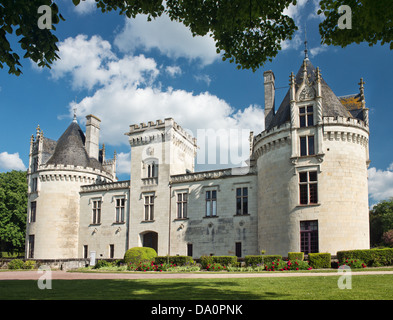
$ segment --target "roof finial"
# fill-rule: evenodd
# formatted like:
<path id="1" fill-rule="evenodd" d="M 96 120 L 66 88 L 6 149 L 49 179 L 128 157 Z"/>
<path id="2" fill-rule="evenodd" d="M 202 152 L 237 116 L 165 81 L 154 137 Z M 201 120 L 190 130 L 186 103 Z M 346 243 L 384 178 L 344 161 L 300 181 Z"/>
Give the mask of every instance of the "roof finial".
<path id="1" fill-rule="evenodd" d="M 72 109 L 74 110 L 73 122 L 76 123 L 77 123 L 77 119 L 76 114 L 77 108 Z"/>
<path id="2" fill-rule="evenodd" d="M 305 59 L 308 59 L 308 54 L 307 43 L 308 45 L 307 36 L 307 26 L 305 22 L 305 39 L 304 43 L 305 47 L 304 53 L 305 51 Z"/>

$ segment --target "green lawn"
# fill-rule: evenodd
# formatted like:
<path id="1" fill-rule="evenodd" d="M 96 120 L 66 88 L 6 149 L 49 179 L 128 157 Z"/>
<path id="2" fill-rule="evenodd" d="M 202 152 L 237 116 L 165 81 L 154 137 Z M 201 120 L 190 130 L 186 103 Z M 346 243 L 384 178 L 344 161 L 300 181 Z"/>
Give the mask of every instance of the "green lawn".
<path id="1" fill-rule="evenodd" d="M 40 290 L 37 285 L 37 281 L 27 280 L 0 280 L 0 300 L 13 299 L 30 300 L 37 299 L 43 300 L 50 299 L 62 300 L 67 299 L 79 300 L 94 299 L 169 300 L 255 300 L 259 299 L 276 300 L 294 300 L 298 299 L 305 300 L 313 299 L 320 300 L 393 300 L 393 275 L 364 275 L 360 276 L 352 275 L 352 289 L 339 289 L 337 283 L 340 276 L 267 278 L 241 278 L 219 279 L 163 279 L 141 280 L 52 280 L 52 290 Z"/>

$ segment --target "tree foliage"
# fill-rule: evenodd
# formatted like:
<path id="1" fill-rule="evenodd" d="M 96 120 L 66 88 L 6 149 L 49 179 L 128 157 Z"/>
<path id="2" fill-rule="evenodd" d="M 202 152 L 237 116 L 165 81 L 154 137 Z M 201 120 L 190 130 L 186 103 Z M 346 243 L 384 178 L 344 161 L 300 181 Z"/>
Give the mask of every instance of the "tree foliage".
<path id="1" fill-rule="evenodd" d="M 27 177 L 26 172 L 16 170 L 0 174 L 0 251 L 14 252 L 17 251 L 23 251 L 25 244 L 25 236 L 27 207 Z"/>
<path id="2" fill-rule="evenodd" d="M 20 57 L 11 46 L 8 38 L 13 34 L 20 39 L 18 42 L 21 48 L 25 53 L 23 58 L 29 58 L 41 67 L 49 67 L 57 59 L 59 58 L 57 54 L 58 48 L 56 44 L 59 40 L 52 32 L 56 30 L 54 25 L 58 23 L 62 17 L 55 2 L 48 0 L 0 0 L 0 66 L 1 70 L 5 64 L 9 67 L 8 73 L 18 75 L 21 73 L 21 66 Z M 38 24 L 39 17 L 38 8 L 43 5 L 47 5 L 51 8 L 52 20 L 52 29 L 39 29 Z"/>
<path id="3" fill-rule="evenodd" d="M 322 42 L 328 45 L 332 45 L 344 47 L 353 43 L 358 43 L 365 42 L 372 46 L 380 42 L 382 45 L 386 43 L 390 44 L 390 49 L 393 49 L 393 0 L 388 0 L 321 0 L 319 14 L 323 13 L 326 18 L 319 26 L 319 30 L 322 38 Z M 338 10 L 343 5 L 350 6 L 352 19 L 352 29 L 340 29 L 338 25 L 338 21 L 341 15 Z"/>
<path id="4" fill-rule="evenodd" d="M 298 29 L 293 19 L 282 12 L 292 4 L 296 5 L 297 0 L 131 0 L 95 0 L 97 8 L 104 13 L 114 11 L 129 18 L 134 18 L 140 14 L 145 14 L 151 20 L 167 13 L 171 20 L 180 22 L 189 28 L 194 36 L 211 36 L 215 41 L 217 53 L 221 54 L 223 59 L 236 64 L 238 68 L 256 70 L 275 57 L 280 50 L 283 41 L 292 39 L 294 32 Z M 64 20 L 54 0 L 0 0 L 0 69 L 5 63 L 9 68 L 9 73 L 17 75 L 21 73 L 20 57 L 12 49 L 7 37 L 14 33 L 18 37 L 21 48 L 25 53 L 24 58 L 29 58 L 42 67 L 49 67 L 58 57 L 57 38 L 52 32 L 56 30 L 54 25 Z M 319 29 L 322 39 L 322 43 L 344 47 L 352 43 L 368 42 L 372 46 L 379 41 L 383 44 L 388 42 L 393 50 L 393 0 L 321 0 L 319 14 L 323 13 L 326 19 L 320 24 Z M 48 5 L 52 10 L 52 29 L 40 29 L 37 24 L 40 15 L 36 10 L 43 5 Z M 341 15 L 338 8 L 343 5 L 348 5 L 352 12 L 352 29 L 339 29 L 338 24 Z M 71 0 L 76 7 L 82 0 Z"/>
<path id="5" fill-rule="evenodd" d="M 389 200 L 382 201 L 374 206 L 372 210 L 370 210 L 370 238 L 372 246 L 377 246 L 384 243 L 382 237 L 384 233 L 389 231 L 389 230 L 393 229 L 393 197 Z"/>

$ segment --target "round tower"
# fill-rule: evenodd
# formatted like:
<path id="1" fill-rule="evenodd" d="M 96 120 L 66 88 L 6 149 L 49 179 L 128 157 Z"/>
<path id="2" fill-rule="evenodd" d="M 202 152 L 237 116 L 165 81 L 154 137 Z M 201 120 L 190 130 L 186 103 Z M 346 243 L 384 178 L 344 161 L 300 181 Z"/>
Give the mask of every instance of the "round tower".
<path id="1" fill-rule="evenodd" d="M 265 130 L 254 138 L 253 148 L 258 170 L 258 227 L 259 247 L 269 254 L 279 254 L 285 256 L 290 252 L 328 252 L 334 255 L 340 250 L 361 249 L 369 248 L 368 188 L 367 177 L 367 168 L 369 164 L 368 145 L 369 137 L 368 110 L 365 106 L 363 79 L 360 84 L 360 93 L 338 98 L 323 79 L 319 68 L 315 69 L 306 56 L 297 75 L 291 74 L 288 92 L 277 111 L 270 105 L 264 108 L 270 113 L 265 119 Z M 265 97 L 272 97 L 267 101 L 274 101 L 274 77 L 269 70 L 265 75 Z"/>
<path id="2" fill-rule="evenodd" d="M 79 205 L 79 194 L 81 185 L 116 181 L 115 171 L 110 169 L 103 163 L 99 161 L 98 137 L 99 133 L 99 119 L 88 115 L 86 125 L 87 133 L 96 136 L 86 137 L 75 119 L 69 126 L 60 138 L 56 141 L 44 137 L 42 131 L 38 127 L 36 137 L 32 136 L 30 150 L 30 163 L 28 171 L 28 205 L 26 243 L 26 257 L 37 259 L 69 259 L 78 257 Z M 96 142 L 93 147 L 89 146 L 89 141 Z M 89 130 L 89 126 L 94 126 L 94 130 Z"/>

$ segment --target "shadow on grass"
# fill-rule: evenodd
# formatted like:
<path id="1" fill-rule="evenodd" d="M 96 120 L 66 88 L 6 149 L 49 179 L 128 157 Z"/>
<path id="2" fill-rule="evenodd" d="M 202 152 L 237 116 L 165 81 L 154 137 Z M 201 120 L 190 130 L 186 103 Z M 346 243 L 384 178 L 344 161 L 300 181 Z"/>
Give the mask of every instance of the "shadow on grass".
<path id="1" fill-rule="evenodd" d="M 263 290 L 249 290 L 248 281 L 220 280 L 210 281 L 212 280 L 190 279 L 187 280 L 161 279 L 145 281 L 147 280 L 52 280 L 52 289 L 46 289 L 42 290 L 38 288 L 37 281 L 28 280 L 0 281 L 0 299 L 5 300 L 10 299 L 15 300 L 70 300 L 125 300 L 228 300 L 285 299 L 289 296 L 285 293 L 269 292 L 263 292 Z"/>

